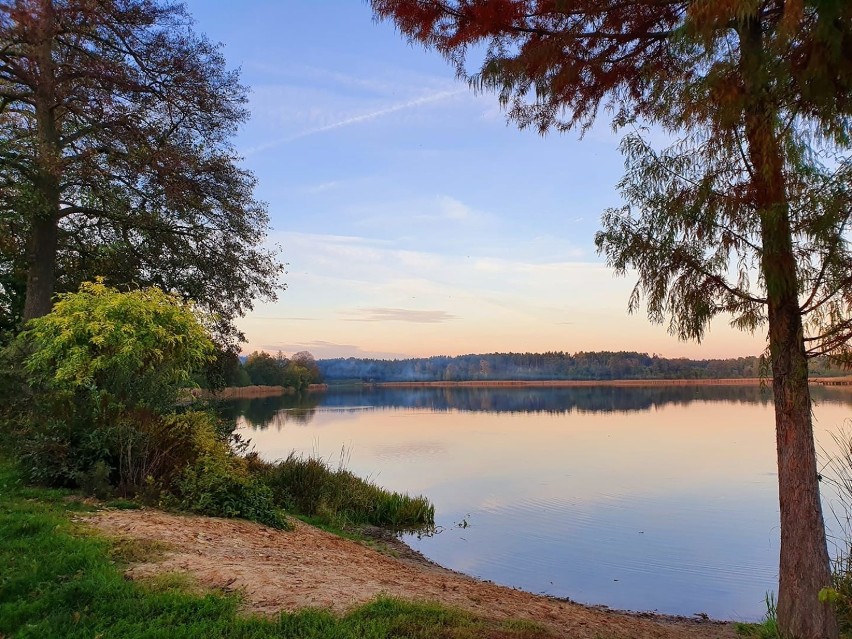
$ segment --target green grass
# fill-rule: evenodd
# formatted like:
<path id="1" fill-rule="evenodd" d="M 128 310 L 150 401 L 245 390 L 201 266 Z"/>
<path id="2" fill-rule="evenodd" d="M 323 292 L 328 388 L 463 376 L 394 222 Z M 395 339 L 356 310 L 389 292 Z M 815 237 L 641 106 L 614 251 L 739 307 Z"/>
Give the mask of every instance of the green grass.
<path id="1" fill-rule="evenodd" d="M 109 544 L 108 554 L 111 559 L 122 564 L 140 563 L 146 561 L 156 561 L 162 558 L 169 549 L 167 545 L 161 542 L 147 540 L 122 537 L 114 537 L 112 538 L 105 538 Z"/>
<path id="2" fill-rule="evenodd" d="M 485 639 L 543 639 L 549 634 L 530 622 L 495 622 L 478 619 L 466 613 L 430 604 L 413 604 L 383 597 L 340 618 L 326 611 L 311 609 L 274 619 L 240 616 L 238 595 L 202 591 L 188 575 L 170 573 L 140 584 L 123 579 L 122 565 L 162 552 L 162 546 L 105 538 L 82 532 L 82 526 L 72 520 L 75 515 L 93 508 L 62 490 L 26 488 L 13 465 L 0 455 L 0 582 L 0 637 L 20 639 L 36 638 L 103 639 L 190 639 L 262 639 L 274 637 L 308 639 L 379 639 L 392 638 Z"/>
<path id="3" fill-rule="evenodd" d="M 837 613 L 840 632 L 842 637 L 852 637 L 852 552 L 852 543 L 846 542 L 846 550 L 837 557 L 834 563 L 831 588 L 833 604 Z"/>
<path id="4" fill-rule="evenodd" d="M 104 507 L 119 510 L 135 510 L 142 508 L 141 504 L 136 501 L 125 499 L 113 499 L 104 503 Z"/>
<path id="5" fill-rule="evenodd" d="M 349 525 L 368 524 L 400 531 L 417 531 L 434 525 L 434 506 L 423 496 L 411 496 L 384 489 L 369 481 L 359 477 L 342 467 L 332 468 L 328 461 L 315 457 L 304 457 L 291 454 L 286 459 L 273 463 L 264 462 L 255 457 L 251 458 L 249 466 L 262 483 L 271 488 L 276 502 L 289 512 L 310 517 L 333 528 L 345 528 Z"/>
<path id="6" fill-rule="evenodd" d="M 759 623 L 735 623 L 734 627 L 738 635 L 752 639 L 779 639 L 777 623 L 777 604 L 774 592 L 767 592 L 765 596 L 766 614 L 764 620 Z"/>
<path id="7" fill-rule="evenodd" d="M 379 544 L 365 534 L 357 527 L 337 525 L 341 522 L 330 522 L 326 517 L 295 514 L 295 518 L 321 530 L 346 539 L 371 546 L 375 548 L 380 548 Z"/>

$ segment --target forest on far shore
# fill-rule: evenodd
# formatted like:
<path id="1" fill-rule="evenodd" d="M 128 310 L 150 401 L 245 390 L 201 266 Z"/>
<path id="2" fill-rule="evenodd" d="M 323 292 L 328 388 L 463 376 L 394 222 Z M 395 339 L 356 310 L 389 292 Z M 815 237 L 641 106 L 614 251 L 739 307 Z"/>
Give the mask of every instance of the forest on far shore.
<path id="1" fill-rule="evenodd" d="M 493 353 L 390 360 L 363 358 L 346 358 L 324 359 L 316 361 L 323 381 L 330 384 L 350 382 L 404 382 L 538 380 L 710 379 L 749 378 L 766 376 L 768 369 L 760 356 L 723 359 L 696 360 L 684 358 L 668 358 L 636 352 L 601 352 Z M 836 376 L 848 374 L 846 369 L 834 365 L 825 357 L 810 359 L 810 376 Z"/>

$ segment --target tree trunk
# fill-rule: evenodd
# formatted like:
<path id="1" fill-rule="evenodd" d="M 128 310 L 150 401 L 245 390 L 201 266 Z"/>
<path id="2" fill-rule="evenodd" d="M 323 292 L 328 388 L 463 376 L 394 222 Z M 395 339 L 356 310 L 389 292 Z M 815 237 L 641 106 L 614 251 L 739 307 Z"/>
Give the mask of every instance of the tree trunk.
<path id="1" fill-rule="evenodd" d="M 829 605 L 819 603 L 818 592 L 832 582 L 821 503 L 811 416 L 811 402 L 808 381 L 808 363 L 805 348 L 801 313 L 797 293 L 797 276 L 787 206 L 776 206 L 761 212 L 764 253 L 762 264 L 767 287 L 770 353 L 772 368 L 778 466 L 781 540 L 777 615 L 780 636 L 796 639 L 830 639 L 838 636 L 836 618 Z"/>
<path id="2" fill-rule="evenodd" d="M 821 504 L 811 416 L 811 404 L 801 318 L 797 298 L 788 299 L 770 302 L 769 318 L 777 444 L 781 539 L 777 617 L 780 636 L 798 639 L 830 639 L 838 636 L 836 617 L 829 605 L 818 601 L 818 591 L 832 583 Z"/>
<path id="3" fill-rule="evenodd" d="M 831 583 L 830 565 L 821 505 L 811 414 L 811 404 L 801 311 L 799 306 L 797 273 L 788 208 L 785 202 L 777 200 L 777 184 L 781 184 L 780 166 L 763 152 L 775 146 L 758 137 L 759 150 L 751 155 L 756 159 L 762 157 L 764 163 L 755 165 L 756 185 L 768 201 L 759 205 L 763 243 L 762 267 L 767 289 L 770 351 L 772 367 L 778 465 L 781 540 L 777 615 L 780 635 L 794 639 L 832 639 L 838 636 L 836 618 L 830 606 L 819 602 L 818 592 Z"/>
<path id="4" fill-rule="evenodd" d="M 752 157 L 763 159 L 754 182 L 765 188 L 766 200 L 759 208 L 764 251 L 762 265 L 767 288 L 770 353 L 772 368 L 778 466 L 781 540 L 777 618 L 780 636 L 793 639 L 835 639 L 838 635 L 836 617 L 829 604 L 819 603 L 819 590 L 831 584 L 831 574 L 821 502 L 811 415 L 811 401 L 808 383 L 808 363 L 805 346 L 801 310 L 798 298 L 798 278 L 788 206 L 778 198 L 784 194 L 776 186 L 782 183 L 780 152 L 775 135 L 757 137 L 761 147 Z"/>
<path id="5" fill-rule="evenodd" d="M 23 318 L 25 322 L 31 319 L 45 315 L 51 311 L 55 279 L 55 266 L 58 231 L 56 219 L 40 216 L 33 221 L 30 238 L 27 261 L 28 269 L 26 294 Z"/>
<path id="6" fill-rule="evenodd" d="M 743 21 L 740 29 L 742 78 L 746 90 L 745 133 L 752 170 L 753 197 L 759 219 L 762 244 L 761 266 L 766 286 L 777 444 L 781 539 L 777 615 L 779 636 L 792 639 L 835 639 L 839 636 L 836 617 L 830 605 L 819 602 L 818 593 L 832 581 L 821 503 L 811 416 L 811 404 L 801 308 L 798 297 L 799 287 L 797 263 L 794 251 L 777 104 L 773 102 L 764 71 L 765 58 L 760 20 L 756 17 Z"/>
<path id="7" fill-rule="evenodd" d="M 62 169 L 60 134 L 55 111 L 58 103 L 56 88 L 56 66 L 53 56 L 53 44 L 57 26 L 52 0 L 41 0 L 38 17 L 38 39 L 35 55 L 38 65 L 38 79 L 34 94 L 38 147 L 36 159 L 38 175 L 35 181 L 35 200 L 27 252 L 27 285 L 23 319 L 26 321 L 50 313 L 55 282 L 55 269 L 60 209 L 60 180 Z"/>
<path id="8" fill-rule="evenodd" d="M 831 584 L 831 571 L 822 512 L 812 424 L 807 360 L 801 310 L 798 297 L 799 285 L 784 171 L 784 157 L 778 131 L 778 108 L 771 100 L 762 67 L 764 60 L 761 26 L 758 19 L 744 21 L 740 32 L 742 75 L 748 98 L 745 114 L 745 132 L 752 169 L 753 197 L 759 219 L 763 251 L 761 265 L 766 287 L 777 443 L 781 538 L 777 616 L 779 636 L 792 639 L 835 639 L 839 636 L 836 617 L 830 606 L 819 602 L 819 590 Z"/>

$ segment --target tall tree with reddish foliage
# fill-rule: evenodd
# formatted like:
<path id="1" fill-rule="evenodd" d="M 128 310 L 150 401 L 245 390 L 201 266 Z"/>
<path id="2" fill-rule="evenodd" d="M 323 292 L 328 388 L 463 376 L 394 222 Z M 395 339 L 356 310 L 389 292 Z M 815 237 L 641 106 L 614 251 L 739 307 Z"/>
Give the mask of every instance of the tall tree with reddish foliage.
<path id="1" fill-rule="evenodd" d="M 255 297 L 274 297 L 282 268 L 273 254 L 261 247 L 268 221 L 265 205 L 253 199 L 254 176 L 239 167 L 230 139 L 246 116 L 246 91 L 235 72 L 227 70 L 219 47 L 193 32 L 190 18 L 182 5 L 165 0 L 2 0 L 0 6 L 0 233 L 19 239 L 0 243 L 0 312 L 8 325 L 49 313 L 55 290 L 75 290 L 80 282 L 102 274 L 111 285 L 155 285 L 195 300 L 218 318 L 217 331 L 226 343 L 238 337 L 231 320 L 249 310 Z"/>
<path id="2" fill-rule="evenodd" d="M 775 403 L 781 523 L 780 581 L 777 614 L 782 636 L 800 639 L 832 638 L 838 635 L 834 614 L 817 596 L 831 581 L 815 456 L 807 366 L 807 357 L 826 354 L 848 362 L 852 309 L 852 263 L 848 227 L 852 206 L 852 167 L 848 155 L 852 125 L 852 2 L 833 0 L 371 0 L 377 18 L 393 20 L 405 37 L 440 51 L 477 90 L 494 90 L 516 124 L 543 132 L 589 127 L 603 107 L 627 134 L 622 145 L 627 171 L 619 186 L 626 205 L 606 212 L 595 243 L 619 274 L 635 271 L 639 278 L 629 305 L 634 311 L 644 298 L 651 320 L 665 322 L 681 338 L 701 339 L 715 314 L 731 313 L 734 325 L 751 332 L 766 325 Z M 655 152 L 642 136 L 643 125 L 662 127 L 675 140 L 670 148 Z"/>

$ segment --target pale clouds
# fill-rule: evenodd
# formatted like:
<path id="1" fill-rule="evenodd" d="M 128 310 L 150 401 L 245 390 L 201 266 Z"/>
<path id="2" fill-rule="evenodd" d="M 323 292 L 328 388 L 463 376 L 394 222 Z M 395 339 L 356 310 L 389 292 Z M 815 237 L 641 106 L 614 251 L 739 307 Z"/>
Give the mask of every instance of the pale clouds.
<path id="1" fill-rule="evenodd" d="M 284 245 L 291 265 L 287 289 L 278 303 L 258 308 L 257 319 L 247 318 L 243 325 L 251 345 L 262 344 L 269 350 L 309 350 L 319 357 L 350 356 L 420 356 L 518 350 L 644 350 L 674 356 L 686 354 L 695 348 L 668 336 L 665 327 L 650 324 L 641 314 L 629 316 L 626 309 L 633 278 L 614 278 L 611 270 L 601 264 L 581 261 L 518 259 L 481 254 L 453 255 L 397 248 L 396 242 L 368 237 L 328 234 L 284 233 L 274 238 Z M 731 331 L 721 322 L 716 323 L 703 351 L 709 355 L 734 355 L 760 351 L 760 340 Z M 335 342 L 326 342 L 328 334 L 335 336 Z M 280 317 L 281 321 L 262 319 Z"/>
<path id="2" fill-rule="evenodd" d="M 611 271 L 601 264 L 578 262 L 521 260 L 478 255 L 470 248 L 471 255 L 451 254 L 399 248 L 394 241 L 363 237 L 297 233 L 284 233 L 276 238 L 285 248 L 291 266 L 289 279 L 291 290 L 298 289 L 301 278 L 321 278 L 324 287 L 329 287 L 335 279 L 343 288 L 363 284 L 366 292 L 373 290 L 375 299 L 388 294 L 406 298 L 419 295 L 457 298 L 480 298 L 487 291 L 489 299 L 498 293 L 510 299 L 525 299 L 529 291 L 538 291 L 557 285 L 564 290 L 567 284 L 582 287 L 590 280 L 589 273 L 595 273 L 597 278 L 611 279 Z M 384 304 L 369 305 L 376 308 L 406 308 L 406 304 Z M 517 253 L 524 253 L 523 246 L 519 239 Z"/>
<path id="3" fill-rule="evenodd" d="M 365 202 L 347 207 L 346 214 L 358 221 L 354 224 L 363 230 L 383 233 L 396 232 L 406 235 L 415 234 L 420 245 L 436 237 L 446 236 L 449 227 L 453 226 L 467 234 L 474 233 L 480 234 L 487 227 L 493 230 L 500 225 L 497 217 L 491 213 L 480 209 L 452 195 L 442 194 L 427 198 L 388 198 L 380 202 Z"/>
<path id="4" fill-rule="evenodd" d="M 392 321 L 430 324 L 447 322 L 457 318 L 453 315 L 443 310 L 418 310 L 398 308 L 361 308 L 342 312 L 343 319 L 347 321 L 370 322 L 383 322 Z"/>
<path id="5" fill-rule="evenodd" d="M 441 218 L 458 221 L 466 221 L 487 219 L 487 216 L 477 211 L 455 198 L 448 196 L 441 196 L 437 198 Z"/>
<path id="6" fill-rule="evenodd" d="M 320 12 L 316 2 L 267 2 L 252 11 L 233 1 L 187 0 L 201 30 L 225 45 L 229 63 L 243 67 L 253 119 L 240 129 L 235 144 L 258 179 L 257 199 L 267 201 L 274 230 L 269 245 L 282 244 L 288 287 L 276 304 L 261 303 L 239 324 L 250 340 L 246 348 L 291 351 L 310 350 L 320 357 L 359 355 L 383 357 L 519 350 L 647 350 L 667 354 L 736 355 L 763 350 L 720 324 L 701 349 L 679 343 L 640 315 L 629 317 L 625 311 L 633 279 L 615 279 L 596 254 L 593 242 L 599 212 L 622 203 L 614 188 L 624 170 L 617 139 L 603 116 L 580 143 L 575 135 L 541 135 L 509 126 L 494 94 L 473 94 L 440 55 L 405 45 L 391 24 L 374 24 L 368 3 L 342 2 Z M 374 321 L 347 321 L 347 317 L 372 317 Z"/>
<path id="7" fill-rule="evenodd" d="M 602 311 L 623 313 L 629 291 L 627 282 L 615 283 L 616 296 L 601 294 L 612 282 L 611 272 L 600 264 L 576 262 L 537 262 L 472 255 L 452 255 L 396 248 L 393 242 L 353 236 L 284 233 L 279 239 L 286 249 L 291 265 L 287 290 L 279 303 L 282 309 L 290 305 L 328 325 L 405 323 L 410 326 L 466 326 L 471 329 L 481 321 L 495 327 L 538 322 L 555 325 L 577 312 L 582 302 L 596 296 Z M 286 315 L 286 312 L 274 311 L 257 315 Z M 292 330 L 305 331 L 304 324 Z"/>
<path id="8" fill-rule="evenodd" d="M 377 94 L 389 94 L 398 89 L 400 77 L 391 75 L 386 71 L 382 74 L 372 70 L 371 75 L 344 72 L 339 70 L 320 66 L 288 62 L 273 65 L 263 61 L 254 60 L 246 67 L 268 81 L 272 80 L 289 85 L 308 85 L 313 86 L 320 85 L 364 91 Z"/>
<path id="9" fill-rule="evenodd" d="M 355 344 L 344 344 L 320 340 L 300 342 L 271 342 L 257 347 L 262 350 L 274 352 L 280 351 L 291 355 L 297 352 L 308 351 L 317 359 L 343 357 L 365 357 L 385 359 L 396 359 L 405 357 L 404 353 L 370 350 L 365 350 Z"/>
<path id="10" fill-rule="evenodd" d="M 343 182 L 339 180 L 333 180 L 302 187 L 302 191 L 307 194 L 311 194 L 312 195 L 337 190 L 343 185 Z"/>

